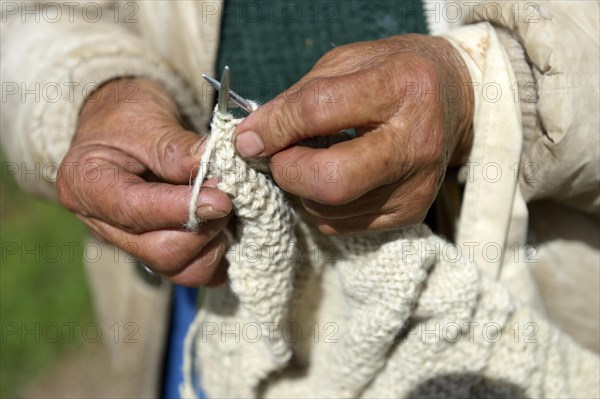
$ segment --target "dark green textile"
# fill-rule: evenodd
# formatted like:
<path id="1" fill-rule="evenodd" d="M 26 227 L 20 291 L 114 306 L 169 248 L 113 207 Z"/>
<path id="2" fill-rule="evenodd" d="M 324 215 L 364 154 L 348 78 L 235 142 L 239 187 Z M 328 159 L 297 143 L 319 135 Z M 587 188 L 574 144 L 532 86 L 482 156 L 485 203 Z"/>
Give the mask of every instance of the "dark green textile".
<path id="1" fill-rule="evenodd" d="M 217 74 L 228 64 L 232 71 L 232 89 L 245 97 L 264 103 L 293 84 L 309 71 L 317 60 L 334 46 L 360 41 L 377 39 L 404 33 L 427 33 L 420 0 L 299 0 L 295 1 L 275 0 L 226 0 L 223 16 Z"/>

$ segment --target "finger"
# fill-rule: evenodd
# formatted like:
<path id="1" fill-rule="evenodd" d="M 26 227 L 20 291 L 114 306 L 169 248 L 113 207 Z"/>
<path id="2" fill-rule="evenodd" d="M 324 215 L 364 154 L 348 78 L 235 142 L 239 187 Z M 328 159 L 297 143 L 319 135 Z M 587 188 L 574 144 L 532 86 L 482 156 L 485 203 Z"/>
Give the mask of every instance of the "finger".
<path id="1" fill-rule="evenodd" d="M 181 184 L 188 183 L 196 173 L 200 157 L 203 151 L 207 136 L 199 136 L 193 132 L 184 129 L 175 118 L 166 119 L 159 124 L 153 121 L 146 126 L 139 126 L 135 129 L 130 129 L 122 134 L 110 136 L 110 142 L 98 143 L 108 146 L 125 150 L 141 163 L 146 166 L 157 176 L 164 181 Z"/>
<path id="2" fill-rule="evenodd" d="M 183 184 L 188 183 L 197 173 L 200 158 L 204 150 L 207 136 L 200 137 L 192 132 L 183 130 L 180 126 L 174 126 L 161 135 L 151 136 L 153 139 L 149 140 L 138 148 L 140 161 L 146 165 L 158 176 L 162 179 L 168 182 Z"/>
<path id="3" fill-rule="evenodd" d="M 335 134 L 344 129 L 360 126 L 376 125 L 388 119 L 394 113 L 394 102 L 385 86 L 387 83 L 386 74 L 379 73 L 379 68 L 335 77 L 322 77 L 310 79 L 283 93 L 251 114 L 236 128 L 235 145 L 239 154 L 246 157 L 271 155 L 305 138 Z"/>
<path id="4" fill-rule="evenodd" d="M 129 232 L 138 233 L 167 228 L 177 228 L 181 229 L 188 219 L 188 205 L 190 200 L 191 188 L 187 186 L 176 186 L 164 183 L 149 183 L 143 182 L 110 186 L 104 192 L 104 196 L 101 201 L 96 202 L 96 206 L 88 210 L 89 214 Z M 201 191 L 196 211 L 196 217 L 207 220 L 216 220 L 226 217 L 231 210 L 231 202 L 226 194 L 215 188 L 205 187 Z"/>
<path id="5" fill-rule="evenodd" d="M 399 134 L 381 129 L 375 129 L 357 138 L 336 144 L 326 149 L 314 149 L 306 147 L 295 146 L 274 155 L 271 160 L 271 169 L 275 180 L 283 189 L 304 198 L 326 205 L 340 205 L 349 203 L 375 188 L 396 182 L 411 175 L 416 166 L 404 161 L 411 150 L 403 147 L 405 139 Z"/>
<path id="6" fill-rule="evenodd" d="M 316 217 L 331 219 L 341 219 L 377 213 L 386 213 L 399 205 L 399 195 L 395 191 L 402 190 L 394 185 L 387 185 L 375 189 L 352 201 L 346 204 L 340 205 L 325 205 L 305 198 L 301 199 L 302 204 L 309 214 Z"/>
<path id="7" fill-rule="evenodd" d="M 228 272 L 229 264 L 226 258 L 223 258 L 214 273 L 211 280 L 206 286 L 212 287 L 216 287 L 222 285 L 228 281 Z"/>
<path id="8" fill-rule="evenodd" d="M 410 218 L 400 219 L 399 215 L 393 214 L 370 214 L 344 219 L 317 219 L 318 228 L 321 232 L 327 235 L 341 235 L 339 236 L 362 234 L 366 232 L 370 232 L 390 230 L 422 222 L 425 219 L 420 214 Z"/>
<path id="9" fill-rule="evenodd" d="M 120 166 L 127 160 L 117 150 L 90 159 L 78 166 L 80 171 L 74 187 L 67 193 L 61 191 L 61 200 L 69 209 L 95 217 L 130 232 L 140 232 L 172 227 L 181 227 L 187 220 L 191 190 L 189 186 L 145 181 L 129 171 L 137 165 L 130 159 L 126 168 Z M 232 205 L 228 196 L 216 188 L 203 186 L 199 199 L 196 213 L 198 217 L 210 220 L 225 217 L 231 210 Z"/>
<path id="10" fill-rule="evenodd" d="M 181 272 L 167 277 L 170 281 L 176 284 L 195 287 L 200 286 L 215 286 L 221 284 L 227 280 L 227 269 L 221 267 L 223 258 L 228 246 L 228 241 L 225 234 L 221 233 L 208 243 L 201 253 L 184 268 Z"/>
<path id="11" fill-rule="evenodd" d="M 437 179 L 435 175 L 429 175 L 421 173 L 404 183 L 381 186 L 346 204 L 336 206 L 322 204 L 302 198 L 302 204 L 309 214 L 321 219 L 343 219 L 372 214 L 395 214 L 398 220 L 413 220 L 419 217 L 418 212 L 425 214 L 432 203 L 437 193 L 436 186 Z"/>
<path id="12" fill-rule="evenodd" d="M 228 244 L 220 238 L 217 243 L 213 243 L 226 224 L 226 219 L 207 223 L 206 228 L 200 233 L 184 232 L 176 230 L 163 230 L 150 232 L 138 235 L 128 233 L 94 218 L 80 217 L 90 228 L 94 234 L 107 242 L 111 243 L 145 263 L 155 272 L 170 279 L 176 278 L 178 283 L 199 284 L 204 284 L 209 282 L 224 252 L 222 246 Z M 186 269 L 192 267 L 197 270 L 192 274 L 185 273 Z M 214 253 L 217 249 L 220 253 Z"/>

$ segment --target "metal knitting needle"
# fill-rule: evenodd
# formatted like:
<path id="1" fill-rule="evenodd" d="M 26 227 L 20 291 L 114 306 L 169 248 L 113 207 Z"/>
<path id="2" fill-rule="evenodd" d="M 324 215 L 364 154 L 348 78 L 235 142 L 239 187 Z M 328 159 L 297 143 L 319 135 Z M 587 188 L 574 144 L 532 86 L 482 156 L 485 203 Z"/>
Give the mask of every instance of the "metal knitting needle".
<path id="1" fill-rule="evenodd" d="M 222 84 L 219 90 L 218 95 L 218 111 L 222 116 L 227 114 L 229 99 L 230 83 L 230 71 L 228 66 L 225 66 L 222 73 L 221 80 Z"/>
<path id="2" fill-rule="evenodd" d="M 202 77 L 214 88 L 218 91 L 219 95 L 218 103 L 219 105 L 218 109 L 221 113 L 225 112 L 228 105 L 236 106 L 248 113 L 253 112 L 254 108 L 250 102 L 230 89 L 230 76 L 229 67 L 225 66 L 223 73 L 223 76 L 220 82 L 213 78 L 203 73 Z M 222 95 L 225 96 L 224 92 L 228 93 L 227 103 L 221 101 Z M 221 86 L 225 86 L 226 90 L 221 90 Z M 224 104 L 225 110 L 222 112 L 222 104 Z"/>

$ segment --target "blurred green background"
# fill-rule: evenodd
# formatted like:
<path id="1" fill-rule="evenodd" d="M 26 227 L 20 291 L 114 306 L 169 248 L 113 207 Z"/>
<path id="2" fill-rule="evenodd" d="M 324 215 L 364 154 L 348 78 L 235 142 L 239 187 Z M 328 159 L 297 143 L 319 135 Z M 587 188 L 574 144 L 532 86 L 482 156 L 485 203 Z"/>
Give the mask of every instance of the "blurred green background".
<path id="1" fill-rule="evenodd" d="M 83 248 L 83 239 L 86 229 L 82 223 L 58 204 L 36 198 L 20 190 L 2 152 L 0 159 L 2 170 L 0 197 L 0 237 L 1 241 L 0 292 L 0 319 L 2 330 L 0 357 L 0 397 L 5 398 L 30 396 L 34 386 L 48 374 L 53 373 L 62 361 L 85 347 L 85 336 L 80 328 L 93 320 L 89 294 L 82 264 Z"/>

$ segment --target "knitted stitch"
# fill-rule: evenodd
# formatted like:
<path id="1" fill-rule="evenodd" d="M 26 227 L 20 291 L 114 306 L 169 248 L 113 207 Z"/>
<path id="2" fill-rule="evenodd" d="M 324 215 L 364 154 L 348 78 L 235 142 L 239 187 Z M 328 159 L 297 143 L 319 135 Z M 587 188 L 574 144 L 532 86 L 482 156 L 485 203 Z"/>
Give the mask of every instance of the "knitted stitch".
<path id="1" fill-rule="evenodd" d="M 227 254 L 230 284 L 207 290 L 205 301 L 186 339 L 185 379 L 181 391 L 182 397 L 195 397 L 193 378 L 197 375 L 208 397 L 503 397 L 511 396 L 597 397 L 599 393 L 599 356 L 583 349 L 540 317 L 517 303 L 501 285 L 479 273 L 477 267 L 462 255 L 457 247 L 436 236 L 424 225 L 357 237 L 331 238 L 321 234 L 286 202 L 282 193 L 269 178 L 251 168 L 235 154 L 232 142 L 234 128 L 241 120 L 215 113 L 211 127 L 215 145 L 207 176 L 220 176 L 219 188 L 231 196 L 238 222 L 236 235 L 239 239 Z"/>

